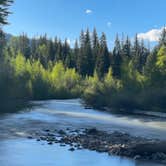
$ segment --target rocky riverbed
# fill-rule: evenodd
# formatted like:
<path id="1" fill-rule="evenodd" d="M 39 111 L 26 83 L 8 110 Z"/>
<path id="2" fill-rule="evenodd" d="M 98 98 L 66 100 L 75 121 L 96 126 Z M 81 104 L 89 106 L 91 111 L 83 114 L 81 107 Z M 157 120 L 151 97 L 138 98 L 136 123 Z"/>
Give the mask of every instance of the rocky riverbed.
<path id="1" fill-rule="evenodd" d="M 132 136 L 126 133 L 118 132 L 106 133 L 108 132 L 97 130 L 96 128 L 86 129 L 73 130 L 69 128 L 66 128 L 66 130 L 48 129 L 44 129 L 37 132 L 31 133 L 31 135 L 27 137 L 29 138 L 27 139 L 36 139 L 36 141 L 43 141 L 50 145 L 56 144 L 60 144 L 60 146 L 65 146 L 69 145 L 70 146 L 69 150 L 72 151 L 83 149 L 88 149 L 94 151 L 101 152 L 105 152 L 111 155 L 123 156 L 135 159 L 136 160 L 150 160 L 152 161 L 166 164 L 166 141 L 162 141 L 155 139 L 147 139 L 142 137 L 138 137 Z"/>

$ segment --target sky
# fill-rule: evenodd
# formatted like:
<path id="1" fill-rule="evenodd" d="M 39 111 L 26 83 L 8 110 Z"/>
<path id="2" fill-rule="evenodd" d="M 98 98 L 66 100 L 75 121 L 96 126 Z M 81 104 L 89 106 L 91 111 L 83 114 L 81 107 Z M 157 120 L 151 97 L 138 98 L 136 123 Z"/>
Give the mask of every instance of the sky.
<path id="1" fill-rule="evenodd" d="M 137 32 L 139 38 L 147 40 L 151 42 L 157 41 L 159 36 L 161 32 L 162 27 L 166 24 L 166 0 L 15 0 L 15 3 L 12 5 L 11 10 L 13 14 L 9 16 L 9 20 L 10 24 L 4 28 L 6 32 L 14 35 L 18 35 L 22 33 L 27 33 L 30 37 L 39 35 L 47 33 L 49 37 L 53 38 L 56 36 L 60 37 L 63 41 L 66 37 L 71 44 L 71 46 L 74 42 L 79 36 L 81 29 L 86 29 L 87 27 L 92 31 L 95 26 L 98 32 L 98 33 L 105 32 L 107 36 L 108 44 L 113 45 L 114 40 L 117 33 L 121 35 L 123 34 L 128 35 L 133 38 Z"/>

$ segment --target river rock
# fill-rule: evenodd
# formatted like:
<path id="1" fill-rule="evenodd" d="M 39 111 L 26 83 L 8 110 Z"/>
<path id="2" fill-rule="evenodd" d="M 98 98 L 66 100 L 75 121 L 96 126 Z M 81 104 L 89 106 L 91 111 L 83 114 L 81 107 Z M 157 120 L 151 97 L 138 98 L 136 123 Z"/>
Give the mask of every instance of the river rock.
<path id="1" fill-rule="evenodd" d="M 75 149 L 74 148 L 70 148 L 69 151 L 75 151 Z"/>

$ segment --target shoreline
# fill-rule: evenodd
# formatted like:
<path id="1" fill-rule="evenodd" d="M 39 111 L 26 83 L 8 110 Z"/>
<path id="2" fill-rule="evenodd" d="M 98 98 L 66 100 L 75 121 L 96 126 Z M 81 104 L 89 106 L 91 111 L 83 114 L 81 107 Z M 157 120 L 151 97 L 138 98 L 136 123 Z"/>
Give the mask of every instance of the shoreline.
<path id="1" fill-rule="evenodd" d="M 157 163 L 166 164 L 166 141 L 163 141 L 155 139 L 149 139 L 141 137 L 137 137 L 129 135 L 130 134 L 115 131 L 111 133 L 106 133 L 108 132 L 98 130 L 95 128 L 88 129 L 72 130 L 68 128 L 64 129 L 66 130 L 61 130 L 53 129 L 55 130 L 47 129 L 43 129 L 42 131 L 33 133 L 29 136 L 26 138 L 30 139 L 34 139 L 37 141 L 43 141 L 47 142 L 47 144 L 51 145 L 56 144 L 60 144 L 60 146 L 65 146 L 69 145 L 70 146 L 69 150 L 72 151 L 84 149 L 86 149 L 99 152 L 100 153 L 106 153 L 110 155 L 112 155 L 130 158 L 135 160 L 152 161 Z"/>

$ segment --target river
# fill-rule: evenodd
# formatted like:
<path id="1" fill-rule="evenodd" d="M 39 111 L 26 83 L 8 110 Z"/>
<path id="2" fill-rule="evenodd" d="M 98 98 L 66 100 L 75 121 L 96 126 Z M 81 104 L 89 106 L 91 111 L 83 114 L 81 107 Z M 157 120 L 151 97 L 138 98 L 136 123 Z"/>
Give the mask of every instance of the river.
<path id="1" fill-rule="evenodd" d="M 80 150 L 72 152 L 68 150 L 68 147 L 62 147 L 57 144 L 55 145 L 49 145 L 45 143 L 27 139 L 27 136 L 34 132 L 39 131 L 45 129 L 67 129 L 65 128 L 75 129 L 88 128 L 95 127 L 101 130 L 104 130 L 108 132 L 117 131 L 126 132 L 132 135 L 137 136 L 143 136 L 149 138 L 153 138 L 165 140 L 166 138 L 166 120 L 163 118 L 152 117 L 148 116 L 134 115 L 121 115 L 112 114 L 91 109 L 85 109 L 81 102 L 82 101 L 78 99 L 73 100 L 60 100 L 38 101 L 32 103 L 37 104 L 35 107 L 22 110 L 16 113 L 10 114 L 1 115 L 0 118 L 0 166 L 111 166 L 162 166 L 161 164 L 137 161 L 125 158 L 113 156 L 108 156 L 108 154 L 103 153 L 99 153 L 87 150 Z"/>

